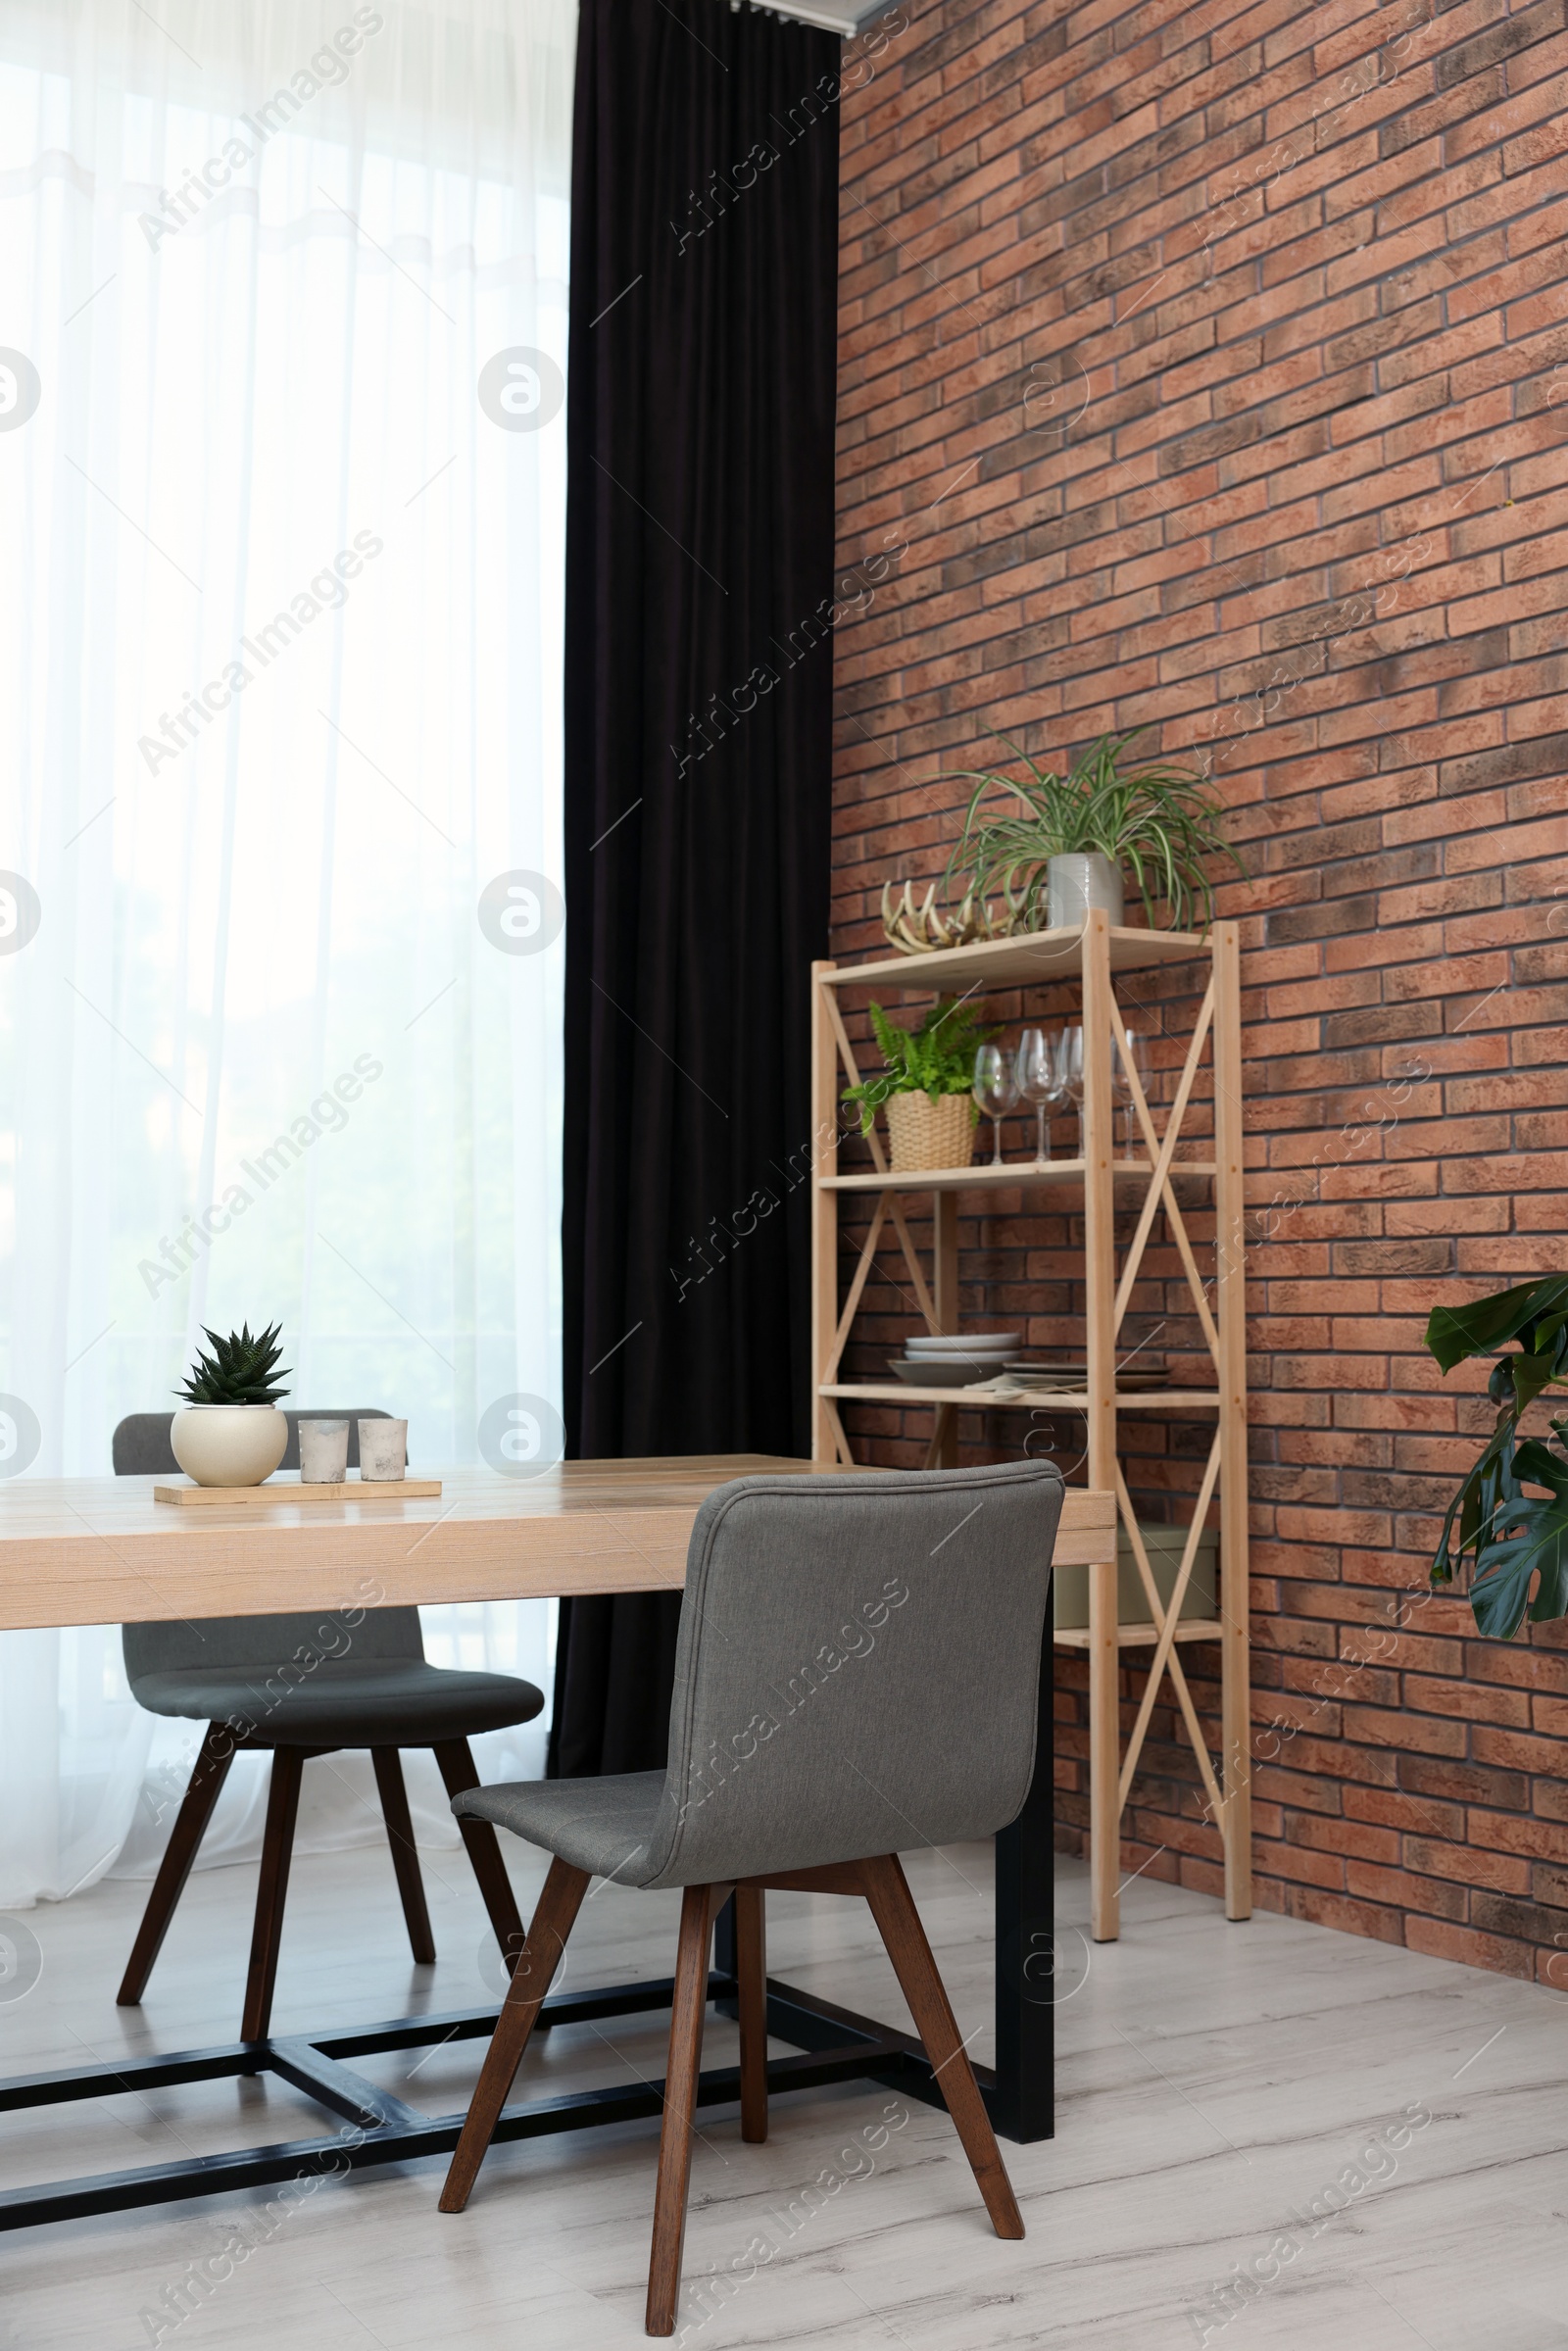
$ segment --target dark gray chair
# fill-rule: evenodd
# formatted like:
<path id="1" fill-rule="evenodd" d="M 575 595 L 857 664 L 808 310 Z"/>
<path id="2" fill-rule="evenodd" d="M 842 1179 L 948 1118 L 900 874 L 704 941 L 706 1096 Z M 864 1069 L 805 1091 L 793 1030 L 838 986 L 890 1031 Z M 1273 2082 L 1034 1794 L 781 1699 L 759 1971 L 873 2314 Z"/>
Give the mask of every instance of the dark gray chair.
<path id="1" fill-rule="evenodd" d="M 438 1668 L 426 1663 L 416 1606 L 130 1624 L 122 1628 L 124 1664 L 133 1697 L 150 1712 L 208 1723 L 206 1733 L 117 1997 L 120 2005 L 138 2005 L 233 1757 L 241 1749 L 271 1750 L 272 1764 L 241 2037 L 261 2040 L 269 2029 L 304 1761 L 346 1746 L 369 1748 L 414 1959 L 427 1965 L 436 1958 L 398 1749 L 431 1746 L 452 1799 L 480 1787 L 467 1739 L 473 1735 L 533 1720 L 545 1703 L 540 1690 L 518 1677 Z M 493 1827 L 476 1816 L 459 1824 L 498 1942 L 510 1966 L 523 1947 L 523 1929 Z M 172 1413 L 134 1414 L 120 1422 L 112 1442 L 115 1474 L 178 1474 L 170 1437 Z M 370 1409 L 288 1413 L 289 1443 L 281 1467 L 299 1468 L 299 1419 L 348 1419 L 351 1466 L 359 1466 L 357 1419 L 387 1416 Z"/>
<path id="2" fill-rule="evenodd" d="M 735 1893 L 742 2138 L 766 2137 L 765 1887 L 862 1895 L 868 1901 L 998 2234 L 1021 2238 L 1024 2229 L 973 2073 L 898 1859 L 898 1850 L 990 1837 L 1018 1815 L 1032 1781 L 1042 1639 L 1063 1482 L 1052 1464 L 1030 1461 L 982 1470 L 744 1477 L 716 1490 L 700 1508 L 690 1542 L 665 1772 L 480 1788 L 454 1798 L 455 1813 L 502 1825 L 554 1856 L 440 2199 L 443 2212 L 464 2209 L 591 1878 L 642 1888 L 684 1887 L 647 2302 L 647 2332 L 668 2336 L 675 2321 L 711 1927 L 723 1900 Z"/>

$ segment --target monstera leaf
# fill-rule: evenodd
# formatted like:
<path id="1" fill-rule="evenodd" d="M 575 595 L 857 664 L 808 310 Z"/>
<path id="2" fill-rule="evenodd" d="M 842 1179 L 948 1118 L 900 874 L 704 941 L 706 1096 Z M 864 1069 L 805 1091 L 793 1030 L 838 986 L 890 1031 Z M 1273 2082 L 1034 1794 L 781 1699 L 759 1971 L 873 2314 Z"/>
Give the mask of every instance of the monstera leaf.
<path id="1" fill-rule="evenodd" d="M 1527 1617 L 1539 1623 L 1568 1616 L 1568 1461 L 1538 1441 L 1528 1440 L 1517 1447 L 1514 1464 L 1518 1478 L 1548 1489 L 1543 1499 L 1516 1494 L 1499 1512 L 1497 1524 L 1518 1530 L 1511 1535 L 1482 1540 L 1477 1546 L 1477 1571 L 1469 1595 L 1480 1632 L 1505 1640 L 1514 1636 Z M 1539 1571 L 1540 1582 L 1532 1600 L 1529 1587 Z"/>
<path id="2" fill-rule="evenodd" d="M 1425 1343 L 1445 1373 L 1463 1360 L 1503 1350 L 1489 1379 L 1489 1396 L 1499 1408 L 1493 1435 L 1446 1513 L 1431 1575 L 1434 1585 L 1448 1584 L 1467 1552 L 1475 1565 L 1470 1596 L 1479 1630 L 1488 1635 L 1511 1639 L 1526 1619 L 1544 1621 L 1568 1616 L 1568 1456 L 1562 1448 L 1568 1421 L 1552 1422 L 1556 1447 L 1518 1435 L 1521 1415 L 1550 1385 L 1568 1385 L 1568 1278 L 1557 1275 L 1457 1307 L 1433 1310 Z M 1546 1488 L 1544 1498 L 1524 1494 L 1524 1484 Z"/>
<path id="3" fill-rule="evenodd" d="M 1430 1577 L 1434 1584 L 1451 1583 L 1455 1567 L 1467 1551 L 1478 1556 L 1492 1530 L 1499 1525 L 1507 1505 L 1520 1498 L 1515 1473 L 1516 1410 L 1507 1405 L 1500 1413 L 1487 1447 L 1452 1499 L 1445 1518 Z M 1457 1542 L 1453 1540 L 1457 1519 Z"/>
<path id="4" fill-rule="evenodd" d="M 1517 1340 L 1520 1351 L 1506 1358 L 1506 1370 L 1512 1381 L 1517 1408 L 1522 1411 L 1551 1381 L 1568 1377 L 1568 1277 L 1552 1277 L 1451 1309 L 1433 1310 L 1424 1340 L 1445 1374 L 1461 1361 L 1496 1350 Z"/>

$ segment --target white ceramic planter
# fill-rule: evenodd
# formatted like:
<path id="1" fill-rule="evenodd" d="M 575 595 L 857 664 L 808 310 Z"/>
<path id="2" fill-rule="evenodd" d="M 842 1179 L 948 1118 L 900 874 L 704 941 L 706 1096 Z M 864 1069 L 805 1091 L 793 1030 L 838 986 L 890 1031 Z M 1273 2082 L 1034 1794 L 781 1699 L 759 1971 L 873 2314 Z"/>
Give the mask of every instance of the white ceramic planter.
<path id="1" fill-rule="evenodd" d="M 1101 853 L 1071 853 L 1051 857 L 1048 861 L 1048 920 L 1050 928 L 1081 928 L 1090 907 L 1104 909 L 1112 925 L 1122 925 L 1125 911 L 1123 874 L 1116 861 Z"/>
<path id="2" fill-rule="evenodd" d="M 171 1445 L 179 1467 L 201 1487 L 250 1487 L 262 1483 L 279 1466 L 288 1445 L 288 1423 L 284 1413 L 270 1405 L 186 1405 L 172 1417 Z"/>

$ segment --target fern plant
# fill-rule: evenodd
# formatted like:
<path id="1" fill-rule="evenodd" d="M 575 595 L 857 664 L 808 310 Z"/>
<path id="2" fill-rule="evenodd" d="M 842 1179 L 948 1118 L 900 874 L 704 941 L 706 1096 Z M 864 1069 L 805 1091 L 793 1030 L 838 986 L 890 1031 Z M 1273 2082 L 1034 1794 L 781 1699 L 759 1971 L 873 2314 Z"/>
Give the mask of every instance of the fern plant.
<path id="1" fill-rule="evenodd" d="M 1445 1374 L 1461 1361 L 1515 1346 L 1494 1364 L 1487 1392 L 1498 1410 L 1494 1431 L 1447 1508 L 1431 1571 L 1434 1586 L 1448 1585 L 1468 1553 L 1474 1568 L 1469 1596 L 1478 1628 L 1484 1634 L 1508 1640 L 1526 1620 L 1544 1622 L 1568 1616 L 1568 1415 L 1550 1421 L 1551 1440 L 1517 1437 L 1522 1413 L 1549 1387 L 1568 1387 L 1568 1277 L 1552 1276 L 1431 1315 L 1424 1341 Z M 1544 1490 L 1540 1496 L 1525 1494 L 1526 1485 Z"/>
<path id="2" fill-rule="evenodd" d="M 1206 793 L 1199 771 L 1156 758 L 1129 756 L 1131 747 L 1148 727 L 1102 736 L 1082 754 L 1064 778 L 1040 767 L 1007 738 L 999 737 L 1028 769 L 1027 781 L 994 771 L 959 771 L 976 782 L 944 877 L 951 890 L 955 873 L 968 875 L 967 887 L 981 903 L 999 891 L 1008 907 L 1014 932 L 1038 931 L 1047 924 L 1047 869 L 1052 857 L 1097 852 L 1131 870 L 1152 928 L 1156 899 L 1165 901 L 1174 929 L 1191 928 L 1197 915 L 1205 929 L 1213 916 L 1213 891 L 1204 860 L 1216 855 L 1227 857 L 1244 877 L 1248 868 L 1221 833 L 1222 807 Z M 1001 795 L 1014 803 L 1008 813 L 982 808 L 989 795 Z"/>
<path id="3" fill-rule="evenodd" d="M 288 1367 L 276 1368 L 280 1352 L 279 1324 L 253 1338 L 246 1323 L 238 1334 L 231 1333 L 225 1340 L 208 1328 L 204 1334 L 212 1344 L 211 1353 L 198 1349 L 197 1360 L 179 1393 L 192 1404 L 244 1405 L 271 1405 L 288 1391 L 280 1384 L 288 1375 Z"/>
<path id="4" fill-rule="evenodd" d="M 859 1105 L 861 1135 L 870 1134 L 877 1106 L 892 1094 L 923 1091 L 934 1101 L 941 1096 L 970 1093 L 976 1049 L 998 1033 L 983 1022 L 978 1008 L 964 1011 L 961 999 L 939 998 L 913 1031 L 893 1025 L 877 1003 L 869 1006 L 870 1019 L 886 1065 L 881 1076 L 844 1089 L 843 1101 Z"/>

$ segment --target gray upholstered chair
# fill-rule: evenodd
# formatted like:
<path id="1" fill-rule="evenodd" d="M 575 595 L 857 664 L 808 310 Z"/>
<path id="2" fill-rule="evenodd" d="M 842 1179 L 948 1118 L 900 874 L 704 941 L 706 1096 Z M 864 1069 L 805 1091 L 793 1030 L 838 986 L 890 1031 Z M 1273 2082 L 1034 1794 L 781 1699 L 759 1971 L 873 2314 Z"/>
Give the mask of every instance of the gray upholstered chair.
<path id="1" fill-rule="evenodd" d="M 402 1746 L 430 1746 L 452 1799 L 479 1786 L 467 1739 L 474 1734 L 529 1721 L 543 1709 L 542 1691 L 518 1677 L 438 1668 L 425 1662 L 417 1608 L 407 1606 L 125 1625 L 122 1635 L 127 1680 L 137 1703 L 157 1714 L 206 1722 L 207 1730 L 118 1993 L 120 2005 L 138 2005 L 234 1754 L 243 1749 L 271 1750 L 272 1764 L 241 2037 L 261 2040 L 269 2030 L 303 1765 L 308 1758 L 345 1747 L 369 1748 L 414 1958 L 427 1965 L 435 1956 L 399 1753 Z M 510 1966 L 522 1948 L 523 1931 L 494 1829 L 477 1816 L 459 1823 L 496 1936 Z M 177 1473 L 171 1443 L 172 1413 L 129 1415 L 114 1432 L 113 1466 L 118 1475 Z M 386 1414 L 346 1410 L 288 1413 L 289 1443 L 281 1467 L 299 1469 L 299 1419 L 348 1419 L 351 1466 L 358 1466 L 358 1420 Z"/>
<path id="2" fill-rule="evenodd" d="M 743 2139 L 766 2137 L 764 1888 L 771 1886 L 861 1895 L 868 1901 L 998 2234 L 1018 2237 L 1024 2229 L 960 2036 L 896 1854 L 902 1849 L 989 1837 L 1017 1816 L 1031 1784 L 1043 1629 L 1063 1485 L 1054 1466 L 1032 1461 L 979 1470 L 744 1477 L 718 1489 L 701 1506 L 690 1541 L 665 1772 L 479 1788 L 454 1798 L 454 1812 L 504 1826 L 554 1855 L 440 2200 L 444 2212 L 466 2205 L 577 1911 L 595 1875 L 639 1888 L 684 1887 L 647 2302 L 647 2332 L 666 2336 L 674 2329 L 711 1926 L 731 1890 L 735 1898 Z"/>

